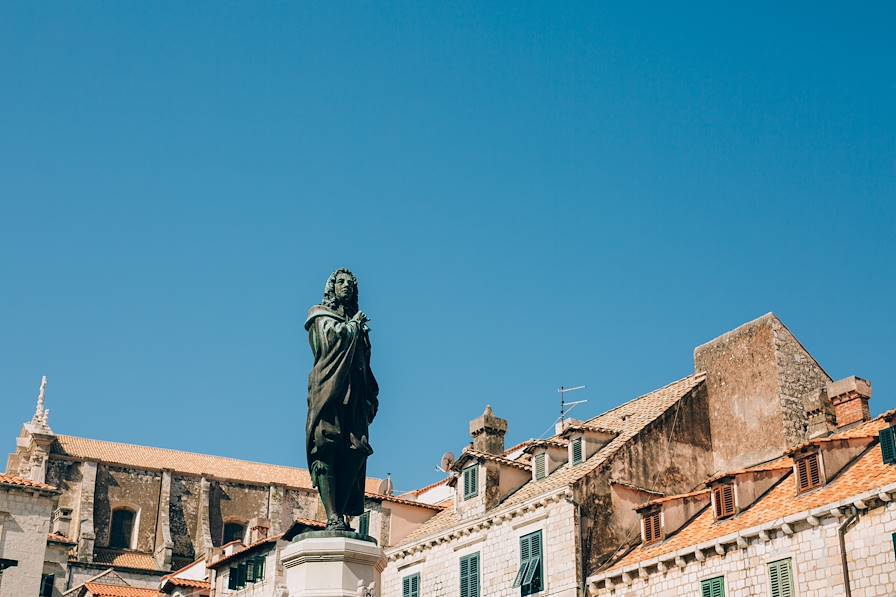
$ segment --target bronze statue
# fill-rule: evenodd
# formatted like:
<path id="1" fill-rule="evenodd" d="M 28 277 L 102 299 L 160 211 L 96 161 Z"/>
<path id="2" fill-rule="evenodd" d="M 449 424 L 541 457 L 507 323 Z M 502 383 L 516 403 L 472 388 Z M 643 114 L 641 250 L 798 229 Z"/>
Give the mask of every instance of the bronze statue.
<path id="1" fill-rule="evenodd" d="M 363 514 L 367 458 L 373 451 L 369 443 L 368 428 L 378 409 L 378 385 L 370 367 L 370 345 L 366 315 L 359 310 L 357 280 L 350 270 L 340 268 L 331 274 L 326 283 L 322 304 L 313 306 L 309 311 L 305 324 L 314 360 L 308 383 L 308 415 L 306 427 L 306 442 L 308 463 L 313 485 L 318 489 L 327 517 L 327 529 L 347 531 L 351 529 L 345 517 Z"/>

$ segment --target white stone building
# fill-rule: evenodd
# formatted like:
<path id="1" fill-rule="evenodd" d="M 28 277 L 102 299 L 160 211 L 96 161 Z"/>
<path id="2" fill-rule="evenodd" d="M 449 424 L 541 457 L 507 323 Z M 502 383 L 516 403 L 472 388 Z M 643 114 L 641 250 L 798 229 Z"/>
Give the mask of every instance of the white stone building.
<path id="1" fill-rule="evenodd" d="M 896 438 L 892 412 L 876 419 L 805 443 L 772 462 L 715 476 L 706 482 L 706 491 L 652 500 L 639 507 L 642 520 L 641 543 L 613 560 L 601 571 L 587 579 L 591 595 L 622 597 L 679 595 L 801 597 L 874 597 L 896 595 Z"/>

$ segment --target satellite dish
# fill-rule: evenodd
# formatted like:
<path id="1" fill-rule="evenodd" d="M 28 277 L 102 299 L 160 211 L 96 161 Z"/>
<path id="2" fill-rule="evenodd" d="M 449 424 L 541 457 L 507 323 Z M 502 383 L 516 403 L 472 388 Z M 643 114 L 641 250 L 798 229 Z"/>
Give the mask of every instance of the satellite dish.
<path id="1" fill-rule="evenodd" d="M 381 495 L 386 495 L 391 496 L 393 493 L 393 486 L 391 478 L 391 474 L 387 474 L 387 479 L 381 480 L 377 488 L 377 492 Z"/>
<path id="2" fill-rule="evenodd" d="M 440 460 L 439 471 L 447 473 L 451 466 L 452 466 L 456 459 L 453 453 L 449 451 L 443 454 Z"/>

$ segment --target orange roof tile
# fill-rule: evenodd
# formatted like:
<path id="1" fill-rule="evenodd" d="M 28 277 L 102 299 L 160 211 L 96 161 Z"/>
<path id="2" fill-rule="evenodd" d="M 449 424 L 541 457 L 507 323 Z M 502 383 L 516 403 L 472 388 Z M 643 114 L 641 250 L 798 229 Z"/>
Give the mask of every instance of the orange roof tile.
<path id="1" fill-rule="evenodd" d="M 876 445 L 867 450 L 827 485 L 799 494 L 792 473 L 788 473 L 763 497 L 746 510 L 730 518 L 716 520 L 711 510 L 707 508 L 690 523 L 664 541 L 647 545 L 639 545 L 601 574 L 613 571 L 685 548 L 747 530 L 789 516 L 831 504 L 896 482 L 896 467 L 883 463 L 880 449 Z M 882 421 L 877 420 L 866 426 L 866 431 L 874 429 L 880 430 L 887 425 Z"/>
<path id="2" fill-rule="evenodd" d="M 174 586 L 202 589 L 210 589 L 210 582 L 184 578 L 172 577 L 165 579 L 165 583 Z"/>
<path id="3" fill-rule="evenodd" d="M 516 460 L 513 460 L 489 453 L 476 450 L 468 447 L 464 449 L 461 455 L 452 466 L 452 469 L 456 467 L 460 463 L 464 461 L 464 457 L 468 456 L 472 458 L 488 460 L 504 465 L 514 467 L 522 470 L 531 471 L 531 466 Z"/>
<path id="4" fill-rule="evenodd" d="M 300 517 L 295 520 L 295 522 L 309 527 L 322 529 L 326 528 L 326 522 L 307 518 Z"/>
<path id="5" fill-rule="evenodd" d="M 166 449 L 103 441 L 62 435 L 57 435 L 50 454 L 78 459 L 91 460 L 151 470 L 169 469 L 177 472 L 195 475 L 209 475 L 221 478 L 267 485 L 274 483 L 296 488 L 312 489 L 310 474 L 306 469 L 246 461 L 230 458 Z M 381 481 L 377 479 L 367 478 L 366 490 L 375 491 Z"/>
<path id="6" fill-rule="evenodd" d="M 284 536 L 284 532 L 260 539 L 244 547 L 222 557 L 214 561 L 207 563 L 206 567 L 210 569 L 214 569 L 227 562 L 244 555 L 264 545 L 274 543 L 274 544 Z M 299 519 L 299 521 L 309 519 Z M 316 523 L 317 521 L 311 521 Z"/>
<path id="7" fill-rule="evenodd" d="M 52 533 L 48 535 L 48 541 L 51 542 L 62 543 L 74 545 L 76 542 L 62 535 Z"/>
<path id="8" fill-rule="evenodd" d="M 706 379 L 704 374 L 695 374 L 683 378 L 654 391 L 634 399 L 587 421 L 587 425 L 608 430 L 618 435 L 584 462 L 574 466 L 567 463 L 543 479 L 529 481 L 521 488 L 508 497 L 499 507 L 512 507 L 544 494 L 556 491 L 577 481 L 603 465 L 624 445 Z M 408 535 L 400 545 L 406 545 L 451 529 L 462 521 L 459 515 L 449 504 L 449 508 L 439 513 Z"/>
<path id="9" fill-rule="evenodd" d="M 438 505 L 421 502 L 396 496 L 392 496 L 369 492 L 365 492 L 365 497 L 370 499 L 420 507 L 437 511 L 441 511 L 443 507 Z"/>
<path id="10" fill-rule="evenodd" d="M 43 492 L 49 492 L 58 493 L 57 487 L 50 485 L 10 475 L 0 474 L 0 486 L 13 487 L 17 488 L 37 490 Z"/>
<path id="11" fill-rule="evenodd" d="M 96 549 L 93 562 L 99 564 L 105 564 L 117 567 L 143 570 L 158 571 L 159 569 L 155 560 L 151 554 L 138 552 L 102 549 Z"/>
<path id="12" fill-rule="evenodd" d="M 155 589 L 146 589 L 127 586 L 113 585 L 109 585 L 93 582 L 88 582 L 83 586 L 95 597 L 156 597 L 161 594 Z"/>

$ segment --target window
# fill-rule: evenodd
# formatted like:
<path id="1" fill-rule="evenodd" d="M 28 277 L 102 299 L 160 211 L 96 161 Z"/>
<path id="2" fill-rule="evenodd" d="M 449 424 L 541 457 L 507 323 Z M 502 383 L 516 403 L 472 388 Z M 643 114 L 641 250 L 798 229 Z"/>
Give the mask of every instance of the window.
<path id="1" fill-rule="evenodd" d="M 768 568 L 770 588 L 770 597 L 794 597 L 791 565 L 791 561 L 788 557 L 787 559 L 779 560 L 768 564 Z"/>
<path id="2" fill-rule="evenodd" d="M 894 549 L 894 554 L 896 554 L 896 534 L 895 532 L 892 536 L 892 540 Z"/>
<path id="3" fill-rule="evenodd" d="M 653 512 L 642 515 L 643 533 L 643 542 L 647 544 L 655 542 L 661 539 L 661 510 L 657 510 Z"/>
<path id="4" fill-rule="evenodd" d="M 463 470 L 463 489 L 464 493 L 463 496 L 465 500 L 474 497 L 478 494 L 478 465 L 475 464 L 468 467 Z"/>
<path id="5" fill-rule="evenodd" d="M 266 560 L 265 556 L 258 556 L 242 562 L 230 568 L 228 576 L 228 589 L 233 590 L 238 590 L 243 588 L 249 583 L 259 582 L 265 580 L 265 566 Z"/>
<path id="6" fill-rule="evenodd" d="M 223 534 L 223 539 L 222 544 L 225 544 L 235 540 L 243 541 L 245 536 L 245 526 L 237 522 L 229 522 L 224 525 Z"/>
<path id="7" fill-rule="evenodd" d="M 460 559 L 460 597 L 479 597 L 479 552 L 465 556 Z"/>
<path id="8" fill-rule="evenodd" d="M 735 514 L 735 506 L 733 484 L 730 483 L 716 486 L 713 490 L 713 498 L 716 518 L 722 518 Z"/>
<path id="9" fill-rule="evenodd" d="M 572 442 L 571 446 L 572 458 L 572 464 L 575 465 L 580 463 L 583 461 L 582 442 L 582 438 L 575 438 Z"/>
<path id="10" fill-rule="evenodd" d="M 402 583 L 402 597 L 419 597 L 420 581 L 420 574 L 413 574 L 403 578 Z"/>
<path id="11" fill-rule="evenodd" d="M 805 491 L 822 485 L 818 453 L 814 453 L 796 460 L 797 476 L 799 491 Z"/>
<path id="12" fill-rule="evenodd" d="M 358 533 L 365 536 L 369 534 L 369 526 L 370 512 L 366 511 L 359 516 L 358 521 Z"/>
<path id="13" fill-rule="evenodd" d="M 888 464 L 896 464 L 896 427 L 892 426 L 881 431 L 879 437 L 883 463 Z"/>
<path id="14" fill-rule="evenodd" d="M 135 516 L 135 512 L 131 510 L 122 508 L 114 510 L 112 513 L 110 538 L 108 546 L 111 548 L 123 549 L 127 549 L 131 548 Z"/>
<path id="15" fill-rule="evenodd" d="M 534 480 L 540 480 L 546 476 L 546 453 L 541 453 L 534 456 Z"/>
<path id="16" fill-rule="evenodd" d="M 54 581 L 54 574 L 45 575 L 47 574 L 41 576 L 41 581 L 39 597 L 52 597 L 53 593 Z"/>
<path id="17" fill-rule="evenodd" d="M 513 588 L 520 587 L 522 596 L 534 594 L 543 590 L 543 562 L 542 535 L 540 531 L 520 537 L 520 567 L 513 583 Z"/>
<path id="18" fill-rule="evenodd" d="M 717 577 L 701 581 L 701 597 L 724 597 L 724 577 Z"/>

